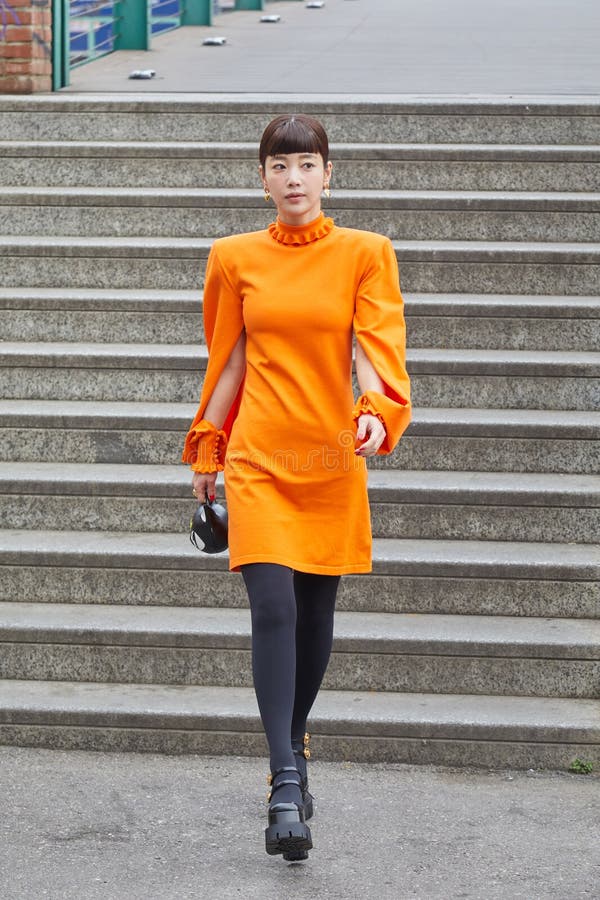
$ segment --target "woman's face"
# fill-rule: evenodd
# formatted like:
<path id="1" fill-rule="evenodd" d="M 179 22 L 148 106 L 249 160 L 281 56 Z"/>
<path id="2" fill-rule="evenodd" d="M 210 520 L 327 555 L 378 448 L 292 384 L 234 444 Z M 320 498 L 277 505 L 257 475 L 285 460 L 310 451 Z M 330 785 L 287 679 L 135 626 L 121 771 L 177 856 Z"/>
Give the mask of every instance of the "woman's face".
<path id="1" fill-rule="evenodd" d="M 277 209 L 278 215 L 281 221 L 293 225 L 304 225 L 318 217 L 321 207 L 321 194 L 325 185 L 328 185 L 332 169 L 331 161 L 325 165 L 321 153 L 291 153 L 266 157 L 264 169 L 260 167 L 264 188 L 269 191 Z"/>

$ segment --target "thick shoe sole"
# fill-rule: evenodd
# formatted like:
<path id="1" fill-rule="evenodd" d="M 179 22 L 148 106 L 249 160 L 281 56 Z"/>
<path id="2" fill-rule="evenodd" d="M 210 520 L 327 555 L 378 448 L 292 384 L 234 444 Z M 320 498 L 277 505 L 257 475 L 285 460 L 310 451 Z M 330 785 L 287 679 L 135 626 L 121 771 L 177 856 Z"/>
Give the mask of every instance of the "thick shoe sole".
<path id="1" fill-rule="evenodd" d="M 283 853 L 283 858 L 285 861 L 292 862 L 304 861 L 308 859 L 309 855 L 307 850 L 302 850 L 295 852 L 289 852 Z"/>
<path id="2" fill-rule="evenodd" d="M 282 820 L 270 824 L 265 831 L 265 845 L 267 854 L 272 855 L 282 854 L 295 856 L 311 849 L 313 845 L 310 829 L 303 821 L 289 821 L 289 817 L 276 817 Z"/>
<path id="3" fill-rule="evenodd" d="M 303 808 L 305 821 L 311 818 L 314 813 L 314 798 L 307 790 L 303 794 Z M 307 850 L 299 850 L 292 852 L 284 852 L 283 857 L 284 861 L 293 862 L 303 861 L 307 860 L 309 855 Z"/>

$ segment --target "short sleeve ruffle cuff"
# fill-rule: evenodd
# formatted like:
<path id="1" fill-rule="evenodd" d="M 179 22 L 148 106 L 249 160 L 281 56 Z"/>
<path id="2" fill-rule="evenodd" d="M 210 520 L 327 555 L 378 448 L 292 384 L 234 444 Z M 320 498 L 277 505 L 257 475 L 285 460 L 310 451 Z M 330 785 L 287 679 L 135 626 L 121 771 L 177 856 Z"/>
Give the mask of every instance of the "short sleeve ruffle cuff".
<path id="1" fill-rule="evenodd" d="M 227 445 L 227 437 L 225 432 L 216 428 L 213 424 L 206 419 L 202 419 L 190 430 L 187 436 L 181 461 L 190 464 L 193 471 L 203 473 L 223 472 Z"/>
<path id="2" fill-rule="evenodd" d="M 311 243 L 325 237 L 331 232 L 334 227 L 334 220 L 326 216 L 321 212 L 317 218 L 306 224 L 294 226 L 281 222 L 279 218 L 268 226 L 268 230 L 274 240 L 282 244 L 299 246 Z"/>

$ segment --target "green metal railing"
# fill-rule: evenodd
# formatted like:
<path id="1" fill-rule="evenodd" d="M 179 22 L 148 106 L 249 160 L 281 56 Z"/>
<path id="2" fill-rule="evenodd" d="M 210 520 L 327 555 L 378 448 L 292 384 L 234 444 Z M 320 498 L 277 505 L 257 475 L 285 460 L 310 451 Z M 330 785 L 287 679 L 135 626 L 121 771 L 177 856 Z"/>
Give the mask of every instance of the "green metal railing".
<path id="1" fill-rule="evenodd" d="M 52 0 L 52 66 L 53 70 L 52 81 L 52 90 L 57 90 L 69 84 L 69 55 L 68 51 L 69 43 L 69 7 L 68 0 Z"/>
<path id="2" fill-rule="evenodd" d="M 114 50 L 115 32 L 118 20 L 117 7 L 113 0 L 70 0 L 68 8 L 69 12 L 68 35 L 69 44 L 68 49 L 69 65 L 70 69 L 104 55 Z"/>
<path id="3" fill-rule="evenodd" d="M 70 69 L 91 61 L 115 50 L 149 50 L 152 36 L 180 26 L 210 26 L 213 22 L 213 13 L 219 10 L 218 0 L 52 0 L 53 22 L 53 89 L 57 90 L 69 84 Z M 265 0 L 235 0 L 235 10 L 263 10 Z"/>
<path id="4" fill-rule="evenodd" d="M 182 0 L 151 0 L 150 13 L 150 29 L 151 35 L 163 33 L 172 30 L 181 26 L 182 22 Z"/>

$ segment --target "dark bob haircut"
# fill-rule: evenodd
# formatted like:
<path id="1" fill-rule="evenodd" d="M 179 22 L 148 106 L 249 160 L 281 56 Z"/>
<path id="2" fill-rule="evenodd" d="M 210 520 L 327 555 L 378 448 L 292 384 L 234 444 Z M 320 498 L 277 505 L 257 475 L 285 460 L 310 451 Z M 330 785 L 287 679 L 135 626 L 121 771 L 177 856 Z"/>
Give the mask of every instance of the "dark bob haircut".
<path id="1" fill-rule="evenodd" d="M 302 114 L 283 114 L 272 120 L 265 129 L 260 142 L 259 155 L 260 162 L 264 169 L 267 157 L 281 154 L 302 153 L 320 153 L 324 163 L 328 163 L 329 149 L 328 138 L 324 128 L 320 122 L 310 116 Z"/>

